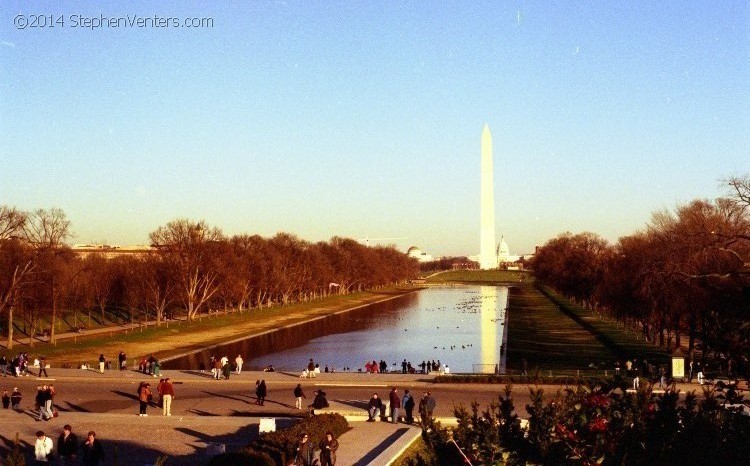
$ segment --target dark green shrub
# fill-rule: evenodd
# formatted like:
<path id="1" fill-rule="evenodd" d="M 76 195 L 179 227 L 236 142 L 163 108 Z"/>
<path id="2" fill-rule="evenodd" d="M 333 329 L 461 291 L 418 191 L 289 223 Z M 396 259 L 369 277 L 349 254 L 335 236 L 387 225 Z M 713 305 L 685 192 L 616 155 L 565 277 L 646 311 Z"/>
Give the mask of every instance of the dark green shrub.
<path id="1" fill-rule="evenodd" d="M 226 453 L 216 456 L 209 462 L 209 466 L 275 466 L 275 464 L 268 454 L 255 451 L 249 448 L 246 448 L 238 452 Z"/>
<path id="2" fill-rule="evenodd" d="M 719 464 L 734 465 L 745 464 L 750 452 L 750 417 L 741 414 L 738 409 L 723 407 L 724 402 L 735 405 L 744 401 L 734 386 L 718 386 L 713 390 L 706 388 L 703 401 L 690 392 L 682 402 L 677 391 L 669 390 L 663 394 L 654 394 L 648 385 L 635 394 L 627 393 L 621 384 L 591 384 L 558 390 L 546 399 L 542 388 L 531 389 L 531 402 L 525 407 L 529 415 L 528 426 L 523 429 L 512 402 L 510 388 L 485 410 L 481 412 L 477 403 L 473 403 L 470 411 L 460 405 L 454 409 L 459 425 L 451 432 L 437 426 L 428 443 L 439 459 L 433 465 L 456 465 L 455 459 L 444 461 L 439 452 L 450 452 L 454 439 L 475 466 L 486 465 L 526 465 L 575 466 L 584 465 L 641 466 L 698 465 Z"/>
<path id="3" fill-rule="evenodd" d="M 330 430 L 336 438 L 348 431 L 350 426 L 344 417 L 338 414 L 321 414 L 307 417 L 298 422 L 290 428 L 268 433 L 261 434 L 260 438 L 252 442 L 249 446 L 253 450 L 267 454 L 277 465 L 284 466 L 294 457 L 301 433 L 304 432 L 308 434 L 311 445 L 316 446 L 323 440 L 325 433 Z"/>

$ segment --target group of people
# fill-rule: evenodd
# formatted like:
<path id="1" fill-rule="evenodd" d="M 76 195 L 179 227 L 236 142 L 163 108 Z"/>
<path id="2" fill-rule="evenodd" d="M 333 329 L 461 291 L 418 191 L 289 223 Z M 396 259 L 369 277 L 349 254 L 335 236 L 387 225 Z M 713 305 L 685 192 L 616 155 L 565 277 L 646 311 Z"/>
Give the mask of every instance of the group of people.
<path id="1" fill-rule="evenodd" d="M 35 407 L 38 413 L 36 420 L 39 421 L 48 421 L 56 416 L 56 411 L 53 410 L 53 401 L 56 391 L 53 385 L 44 385 L 37 386 L 37 393 L 35 399 Z"/>
<path id="2" fill-rule="evenodd" d="M 400 365 L 400 372 L 403 374 L 412 374 L 419 373 L 426 374 L 433 372 L 448 373 L 449 371 L 448 366 L 441 363 L 440 360 L 423 360 L 421 364 L 413 366 L 411 362 L 404 359 Z M 388 365 L 382 358 L 379 362 L 375 360 L 369 361 L 365 365 L 365 372 L 370 373 L 384 373 L 388 372 Z M 395 367 L 391 372 L 399 372 L 398 368 Z M 392 366 L 396 366 L 395 362 Z"/>
<path id="3" fill-rule="evenodd" d="M 339 443 L 331 431 L 327 431 L 323 440 L 319 443 L 318 448 L 320 451 L 317 464 L 315 456 L 316 448 L 309 440 L 309 435 L 304 432 L 300 434 L 300 438 L 297 447 L 294 462 L 294 466 L 311 466 L 318 464 L 321 466 L 335 466 L 336 462 L 336 453 L 339 447 Z"/>
<path id="4" fill-rule="evenodd" d="M 6 355 L 0 356 L 0 370 L 5 378 L 9 374 L 15 377 L 23 376 L 27 376 L 29 371 L 29 357 L 28 353 L 21 352 L 14 356 L 9 360 Z M 40 377 L 41 375 L 41 365 L 40 367 Z M 46 367 L 44 367 L 45 371 L 46 376 Z"/>
<path id="5" fill-rule="evenodd" d="M 408 389 L 404 390 L 403 398 L 399 396 L 397 387 L 393 387 L 389 394 L 388 406 L 392 423 L 398 423 L 400 418 L 400 410 L 404 409 L 403 421 L 409 425 L 414 423 L 413 411 L 415 406 L 414 398 Z M 436 405 L 436 401 L 429 391 L 426 391 L 419 401 L 418 408 L 421 424 L 425 427 L 432 417 Z M 374 393 L 368 403 L 368 422 L 375 422 L 378 417 L 386 418 L 386 406 L 377 393 Z"/>
<path id="6" fill-rule="evenodd" d="M 620 361 L 615 361 L 615 376 L 625 376 L 631 378 L 633 389 L 638 390 L 640 387 L 641 378 L 644 377 L 648 380 L 654 382 L 660 388 L 668 388 L 668 383 L 669 379 L 667 369 L 663 366 L 655 366 L 651 364 L 645 359 L 640 361 L 636 358 L 626 360 L 622 365 Z M 693 378 L 691 373 L 690 379 Z"/>
<path id="7" fill-rule="evenodd" d="M 319 364 L 315 363 L 313 359 L 311 358 L 308 363 L 307 367 L 301 372 L 300 378 L 313 378 L 320 374 L 321 370 Z M 326 366 L 325 372 L 328 372 L 328 367 Z"/>
<path id="8" fill-rule="evenodd" d="M 306 407 L 310 410 L 310 414 L 314 414 L 314 409 L 324 409 L 330 407 L 325 391 L 321 390 L 315 390 L 314 395 L 313 402 Z M 300 384 L 297 384 L 293 391 L 293 394 L 295 398 L 295 405 L 296 409 L 301 410 L 302 408 L 302 399 L 307 398 Z"/>
<path id="9" fill-rule="evenodd" d="M 160 361 L 151 353 L 148 357 L 144 356 L 138 365 L 138 371 L 154 377 L 158 377 L 160 373 Z M 100 373 L 104 373 L 107 370 L 111 369 L 111 363 L 103 353 L 98 356 L 98 369 Z M 117 357 L 117 369 L 124 372 L 128 368 L 126 352 L 120 351 Z M 83 365 L 82 369 L 88 369 L 89 365 Z M 135 371 L 135 365 L 133 367 Z"/>
<path id="10" fill-rule="evenodd" d="M 229 358 L 226 355 L 220 358 L 214 355 L 210 356 L 209 365 L 212 375 L 215 380 L 218 380 L 222 377 L 228 381 L 233 371 L 238 375 L 241 373 L 244 362 L 242 356 L 238 354 L 234 361 L 234 365 L 230 364 Z M 201 372 L 205 371 L 205 366 L 201 366 Z"/>
<path id="11" fill-rule="evenodd" d="M 161 378 L 156 388 L 158 396 L 157 406 L 162 407 L 162 416 L 171 416 L 171 410 L 172 402 L 175 396 L 174 386 L 170 378 Z M 147 408 L 153 400 L 153 393 L 149 382 L 140 382 L 137 392 L 139 403 L 139 417 L 148 417 Z"/>
<path id="12" fill-rule="evenodd" d="M 53 407 L 53 402 L 56 391 L 54 385 L 37 385 L 37 392 L 35 398 L 34 414 L 36 412 L 35 421 L 48 421 L 57 415 Z M 20 406 L 23 396 L 19 389 L 15 387 L 10 395 L 7 389 L 3 389 L 2 398 L 2 403 L 3 409 L 12 409 L 16 411 L 23 411 Z"/>
<path id="13" fill-rule="evenodd" d="M 57 455 L 60 460 L 60 464 L 67 465 L 73 465 L 78 464 L 78 457 L 81 456 L 81 463 L 85 466 L 97 466 L 105 457 L 105 452 L 101 442 L 97 439 L 95 431 L 89 431 L 84 441 L 79 444 L 77 436 L 73 432 L 72 426 L 66 424 L 58 439 L 57 448 Z M 36 465 L 47 465 L 54 461 L 55 456 L 53 440 L 40 430 L 36 432 L 36 440 L 34 446 L 34 456 Z"/>
<path id="14" fill-rule="evenodd" d="M 144 357 L 141 361 L 139 365 L 139 371 L 146 375 L 150 375 L 154 378 L 160 376 L 161 366 L 159 360 L 152 354 L 147 357 Z M 122 362 L 121 367 L 122 369 Z"/>
<path id="15" fill-rule="evenodd" d="M 16 386 L 10 394 L 9 394 L 7 389 L 3 389 L 2 398 L 2 405 L 4 409 L 12 409 L 17 411 L 21 409 L 20 404 L 22 400 L 22 394 Z"/>

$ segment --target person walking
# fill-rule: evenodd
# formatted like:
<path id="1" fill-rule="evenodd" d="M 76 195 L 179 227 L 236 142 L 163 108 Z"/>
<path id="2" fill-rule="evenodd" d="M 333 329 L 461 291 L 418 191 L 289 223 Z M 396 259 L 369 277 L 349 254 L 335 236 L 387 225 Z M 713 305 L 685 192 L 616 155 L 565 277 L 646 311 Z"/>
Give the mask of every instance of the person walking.
<path id="1" fill-rule="evenodd" d="M 366 422 L 375 422 L 376 416 L 382 412 L 383 406 L 382 399 L 380 399 L 377 393 L 374 393 L 368 403 L 368 409 L 369 417 Z"/>
<path id="2" fill-rule="evenodd" d="M 10 407 L 11 399 L 10 395 L 7 390 L 8 389 L 3 389 L 2 398 L 2 403 L 3 409 L 9 409 Z"/>
<path id="3" fill-rule="evenodd" d="M 313 466 L 314 462 L 314 448 L 309 441 L 309 437 L 308 434 L 304 432 L 300 434 L 300 439 L 298 443 L 296 457 L 294 465 L 305 466 Z"/>
<path id="4" fill-rule="evenodd" d="M 402 399 L 402 406 L 405 411 L 405 421 L 408 425 L 413 423 L 413 410 L 415 406 L 415 402 L 408 389 L 405 389 L 403 398 Z"/>
<path id="5" fill-rule="evenodd" d="M 295 387 L 294 391 L 295 403 L 296 409 L 300 410 L 302 405 L 302 399 L 306 397 L 301 386 L 301 384 L 299 384 Z"/>
<path id="6" fill-rule="evenodd" d="M 238 355 L 235 360 L 236 370 L 236 374 L 238 375 L 241 373 L 242 367 L 244 361 L 240 354 Z"/>
<path id="7" fill-rule="evenodd" d="M 35 463 L 37 466 L 44 465 L 48 465 L 52 454 L 53 446 L 53 440 L 47 437 L 43 431 L 37 431 L 36 433 L 35 450 L 34 448 Z"/>
<path id="8" fill-rule="evenodd" d="M 95 431 L 90 431 L 87 435 L 87 440 L 81 445 L 82 455 L 82 462 L 83 466 L 98 466 L 100 461 L 105 458 L 105 453 L 101 442 L 96 437 Z"/>
<path id="9" fill-rule="evenodd" d="M 264 402 L 267 395 L 267 389 L 266 385 L 265 380 L 256 381 L 256 398 L 257 396 L 256 404 L 262 406 L 264 405 Z"/>
<path id="10" fill-rule="evenodd" d="M 335 466 L 336 462 L 336 452 L 339 446 L 338 440 L 334 438 L 332 431 L 327 431 L 324 438 L 319 445 L 320 451 L 320 466 Z"/>
<path id="11" fill-rule="evenodd" d="M 104 355 L 102 354 L 101 353 L 98 359 L 99 363 L 99 371 L 100 373 L 104 373 L 106 359 Z"/>
<path id="12" fill-rule="evenodd" d="M 76 435 L 72 432 L 72 428 L 68 423 L 63 427 L 63 431 L 58 439 L 57 452 L 63 465 L 72 466 L 76 464 L 76 456 L 78 448 L 78 440 Z"/>
<path id="13" fill-rule="evenodd" d="M 400 407 L 401 409 L 401 400 L 398 394 L 396 387 L 393 387 L 390 392 L 389 399 L 392 421 L 394 424 L 398 422 L 399 412 Z"/>
<path id="14" fill-rule="evenodd" d="M 149 384 L 145 382 L 141 382 L 138 389 L 139 402 L 140 406 L 139 416 L 144 417 L 148 416 L 147 412 L 147 407 L 152 395 Z"/>
<path id="15" fill-rule="evenodd" d="M 38 377 L 42 378 L 42 373 L 44 373 L 44 377 L 49 377 L 46 369 L 47 367 L 46 357 L 44 356 L 40 356 L 39 361 L 39 373 Z"/>
<path id="16" fill-rule="evenodd" d="M 213 363 L 214 373 L 213 371 L 214 378 L 215 380 L 219 380 L 221 376 L 222 370 L 222 365 L 220 359 L 216 358 L 215 358 Z"/>
<path id="17" fill-rule="evenodd" d="M 164 381 L 162 388 L 162 396 L 163 416 L 171 416 L 171 408 L 172 402 L 175 396 L 174 387 L 169 376 Z"/>
<path id="18" fill-rule="evenodd" d="M 8 365 L 8 361 L 6 356 L 2 355 L 1 357 L 0 355 L 0 372 L 2 372 L 3 376 L 3 377 L 7 377 Z"/>
<path id="19" fill-rule="evenodd" d="M 36 396 L 35 402 L 38 408 L 38 421 L 47 421 L 53 417 L 51 409 L 52 401 L 52 394 L 47 384 L 39 387 Z"/>

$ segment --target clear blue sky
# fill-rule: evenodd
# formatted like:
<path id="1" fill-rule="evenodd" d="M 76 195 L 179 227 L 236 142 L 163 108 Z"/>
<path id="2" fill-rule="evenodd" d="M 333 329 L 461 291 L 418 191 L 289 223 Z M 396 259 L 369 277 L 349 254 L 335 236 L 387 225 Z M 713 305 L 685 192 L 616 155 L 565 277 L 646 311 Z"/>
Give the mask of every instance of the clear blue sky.
<path id="1" fill-rule="evenodd" d="M 722 194 L 718 179 L 750 172 L 750 6 L 741 1 L 586 2 L 510 1 L 482 2 L 269 1 L 265 2 L 60 2 L 3 1 L 0 8 L 0 202 L 24 209 L 62 207 L 72 222 L 74 242 L 147 243 L 149 232 L 177 217 L 203 219 L 229 234 L 290 232 L 313 242 L 337 235 L 357 238 L 408 237 L 393 242 L 404 250 L 413 243 L 432 255 L 478 253 L 480 135 L 485 122 L 490 125 L 494 141 L 496 225 L 514 253 L 523 253 L 563 231 L 593 231 L 613 241 L 644 226 L 654 211 L 699 198 L 714 198 Z M 127 27 L 127 20 L 153 18 L 211 17 L 214 27 Z M 119 27 L 86 28 L 81 17 L 122 19 Z M 56 27 L 30 27 L 32 15 L 51 15 Z"/>

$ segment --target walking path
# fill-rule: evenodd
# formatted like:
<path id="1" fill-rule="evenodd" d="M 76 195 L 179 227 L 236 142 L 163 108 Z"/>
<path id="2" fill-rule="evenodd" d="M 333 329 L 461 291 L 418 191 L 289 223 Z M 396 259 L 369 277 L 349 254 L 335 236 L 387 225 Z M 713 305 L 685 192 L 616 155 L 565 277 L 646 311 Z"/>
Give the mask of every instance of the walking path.
<path id="1" fill-rule="evenodd" d="M 198 371 L 166 371 L 159 375 L 178 381 L 176 403 L 177 410 L 172 417 L 163 417 L 158 409 L 150 408 L 146 418 L 135 416 L 133 384 L 148 377 L 135 371 L 106 371 L 102 374 L 89 370 L 52 368 L 49 378 L 25 377 L 0 378 L 0 384 L 8 388 L 20 387 L 24 397 L 22 404 L 23 413 L 0 409 L 0 458 L 11 448 L 15 434 L 19 434 L 22 448 L 30 461 L 35 431 L 42 430 L 56 441 L 63 424 L 71 424 L 80 440 L 88 430 L 94 430 L 104 443 L 110 465 L 115 454 L 120 465 L 151 465 L 162 455 L 167 455 L 169 466 L 195 466 L 207 463 L 219 450 L 236 451 L 257 437 L 261 418 L 274 418 L 277 428 L 287 427 L 296 421 L 299 411 L 284 403 L 268 402 L 261 416 L 244 407 L 251 400 L 243 400 L 237 391 L 246 392 L 249 382 L 261 377 L 271 384 L 291 387 L 300 380 L 296 376 L 280 372 L 248 372 L 225 381 L 214 381 Z M 365 408 L 366 400 L 329 399 L 330 407 L 317 413 L 338 413 L 346 417 L 352 428 L 341 437 L 337 464 L 341 466 L 390 465 L 421 433 L 420 427 L 400 423 L 380 422 L 368 423 Z M 308 387 L 317 385 L 366 388 L 366 392 L 395 384 L 416 383 L 413 375 L 391 374 L 387 380 L 378 380 L 359 373 L 331 373 L 303 381 Z M 47 422 L 36 421 L 32 411 L 34 387 L 39 383 L 55 383 L 61 398 L 54 403 L 61 415 Z M 204 393 L 201 399 L 195 399 L 195 392 Z"/>

